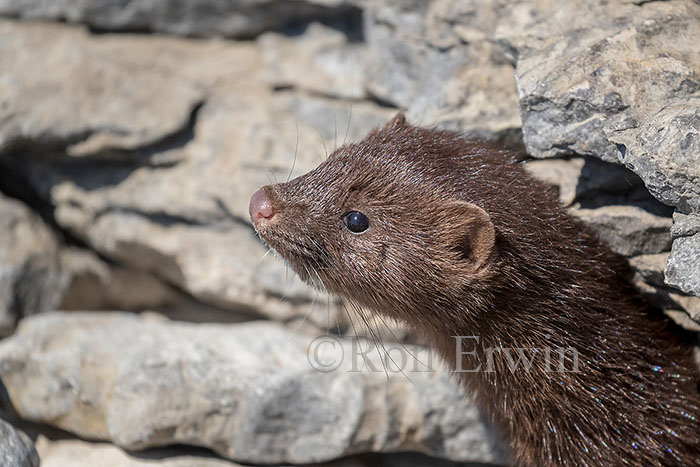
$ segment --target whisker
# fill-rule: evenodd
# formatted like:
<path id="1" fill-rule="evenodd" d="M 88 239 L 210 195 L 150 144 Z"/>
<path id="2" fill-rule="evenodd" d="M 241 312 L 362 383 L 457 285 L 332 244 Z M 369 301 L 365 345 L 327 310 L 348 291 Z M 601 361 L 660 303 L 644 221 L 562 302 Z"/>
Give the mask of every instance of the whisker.
<path id="1" fill-rule="evenodd" d="M 293 163 L 288 175 L 286 182 L 289 182 L 290 179 L 295 167 L 297 156 L 299 144 L 299 131 L 298 124 L 295 120 L 296 134 L 296 141 L 293 160 Z"/>
<path id="2" fill-rule="evenodd" d="M 360 318 L 363 322 L 375 345 L 379 354 L 379 349 L 380 345 L 384 349 L 384 353 L 387 354 L 385 347 L 381 345 L 379 337 L 375 333 L 367 320 L 366 316 L 361 312 L 360 307 L 351 301 L 350 304 Z M 388 384 L 390 380 L 388 370 L 384 361 L 381 357 L 379 359 L 382 365 L 387 381 L 387 391 L 388 389 Z"/>
<path id="3" fill-rule="evenodd" d="M 381 314 L 375 313 L 373 315 L 374 319 L 379 319 L 383 325 L 389 332 L 397 343 L 417 362 L 427 368 L 431 368 L 427 364 L 418 359 L 415 354 L 408 349 L 404 344 L 396 335 L 384 319 Z"/>
<path id="4" fill-rule="evenodd" d="M 350 314 L 347 309 L 345 302 L 341 302 L 341 306 L 346 315 L 347 316 L 355 337 L 357 340 L 361 355 L 366 366 L 370 367 L 367 362 L 367 357 L 361 346 L 360 342 L 360 336 L 358 333 L 353 320 Z"/>
<path id="5" fill-rule="evenodd" d="M 320 161 L 322 162 L 327 159 L 329 154 L 327 148 L 325 141 L 325 140 L 323 137 L 323 136 L 318 128 L 315 128 L 316 131 L 322 143 L 324 151 L 325 157 Z"/>
<path id="6" fill-rule="evenodd" d="M 354 63 L 353 56 L 351 53 L 350 57 L 351 61 L 351 91 L 350 108 L 348 121 L 345 136 L 343 140 L 343 145 L 345 145 L 349 132 L 352 116 L 353 105 L 354 95 Z"/>
<path id="7" fill-rule="evenodd" d="M 394 365 L 398 368 L 402 375 L 414 386 L 416 385 L 411 379 L 396 362 L 387 350 L 381 338 L 378 336 L 377 341 L 381 347 L 384 352 L 385 356 L 389 358 Z M 371 327 L 363 309 L 359 305 L 355 305 L 356 310 L 362 317 L 367 326 L 371 329 Z M 376 335 L 376 330 L 369 330 L 375 335 Z M 375 313 L 373 316 L 377 316 Z"/>
<path id="8" fill-rule="evenodd" d="M 338 140 L 337 135 L 338 137 L 337 126 L 337 115 L 335 111 L 334 112 L 334 146 L 333 150 L 335 151 L 338 147 L 338 143 L 337 142 Z"/>
<path id="9" fill-rule="evenodd" d="M 268 254 L 274 250 L 272 248 L 268 248 L 268 250 L 264 253 L 262 257 L 260 258 L 259 263 L 263 261 Z"/>
<path id="10" fill-rule="evenodd" d="M 310 309 L 305 312 L 300 323 L 296 326 L 293 330 L 294 333 L 298 332 L 304 324 L 310 315 L 313 314 L 319 294 L 319 290 L 316 290 L 315 293 Z"/>
<path id="11" fill-rule="evenodd" d="M 268 182 L 268 184 L 272 184 L 276 183 L 273 181 L 273 174 L 272 170 L 268 168 L 265 172 Z"/>

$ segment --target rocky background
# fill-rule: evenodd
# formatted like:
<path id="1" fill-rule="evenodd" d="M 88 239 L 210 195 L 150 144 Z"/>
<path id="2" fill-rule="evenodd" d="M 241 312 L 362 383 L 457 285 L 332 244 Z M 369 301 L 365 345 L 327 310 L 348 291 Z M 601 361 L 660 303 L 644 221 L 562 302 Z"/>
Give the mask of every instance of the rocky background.
<path id="1" fill-rule="evenodd" d="M 343 142 L 356 139 L 403 109 L 413 123 L 453 128 L 518 150 L 533 174 L 559 187 L 560 199 L 632 263 L 638 287 L 683 327 L 700 330 L 700 3 L 693 0 L 592 2 L 552 0 L 381 0 L 139 0 L 0 0 L 0 337 L 0 405 L 0 466 L 47 466 L 233 466 L 244 464 L 351 466 L 454 466 L 504 463 L 501 443 L 448 376 L 440 371 L 390 371 L 370 338 L 364 343 L 371 351 L 359 372 L 347 358 L 336 372 L 316 372 L 308 363 L 308 346 L 316 336 L 329 332 L 340 336 L 333 357 L 355 353 L 353 336 L 378 337 L 422 362 L 426 351 L 396 325 L 369 319 L 301 284 L 254 236 L 246 211 L 249 196 L 258 186 L 308 171 Z"/>

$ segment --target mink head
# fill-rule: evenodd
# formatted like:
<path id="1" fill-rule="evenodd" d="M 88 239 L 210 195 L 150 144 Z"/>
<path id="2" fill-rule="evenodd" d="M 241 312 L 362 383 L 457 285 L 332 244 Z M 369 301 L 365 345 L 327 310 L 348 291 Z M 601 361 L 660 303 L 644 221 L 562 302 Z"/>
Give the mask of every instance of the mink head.
<path id="1" fill-rule="evenodd" d="M 289 182 L 262 187 L 251 199 L 250 212 L 253 223 L 261 238 L 282 256 L 305 281 L 358 303 L 400 318 L 410 318 L 406 313 L 431 313 L 420 307 L 449 305 L 470 290 L 485 290 L 499 264 L 494 223 L 480 201 L 490 190 L 477 183 L 471 190 L 465 187 L 465 178 L 474 177 L 485 179 L 499 174 L 484 174 L 500 164 L 485 164 L 484 153 L 504 164 L 506 156 L 448 132 L 419 128 L 408 124 L 400 113 L 382 128 L 372 131 L 363 141 L 341 147 L 316 169 Z"/>

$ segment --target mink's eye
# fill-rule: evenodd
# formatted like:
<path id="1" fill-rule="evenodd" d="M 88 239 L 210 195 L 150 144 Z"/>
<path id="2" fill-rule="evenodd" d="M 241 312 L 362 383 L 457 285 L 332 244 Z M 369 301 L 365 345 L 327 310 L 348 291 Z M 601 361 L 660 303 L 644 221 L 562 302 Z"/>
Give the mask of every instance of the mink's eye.
<path id="1" fill-rule="evenodd" d="M 346 226 L 351 232 L 356 233 L 361 233 L 365 231 L 369 228 L 369 219 L 365 215 L 357 211 L 353 211 L 348 213 L 343 216 L 343 220 Z"/>

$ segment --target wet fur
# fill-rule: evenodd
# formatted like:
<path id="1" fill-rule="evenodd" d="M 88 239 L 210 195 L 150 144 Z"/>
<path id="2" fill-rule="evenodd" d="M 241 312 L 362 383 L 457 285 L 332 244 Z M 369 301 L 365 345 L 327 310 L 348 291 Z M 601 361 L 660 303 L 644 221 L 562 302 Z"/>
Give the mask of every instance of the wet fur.
<path id="1" fill-rule="evenodd" d="M 481 406 L 508 439 L 516 465 L 700 465 L 700 406 L 690 342 L 685 342 L 663 317 L 648 307 L 629 283 L 627 264 L 559 205 L 555 191 L 530 177 L 511 155 L 454 133 L 410 126 L 400 116 L 381 129 L 371 132 L 363 141 L 340 148 L 315 170 L 287 183 L 266 187 L 277 213 L 273 221 L 259 229 L 260 236 L 289 262 L 303 279 L 387 316 L 403 320 L 427 337 L 451 365 L 457 364 L 454 335 L 479 336 L 482 347 L 530 348 L 574 347 L 579 353 L 579 372 L 546 372 L 541 359 L 535 359 L 533 369 L 511 371 L 501 353 L 493 354 L 494 372 L 460 373 L 463 383 L 475 393 Z M 495 233 L 493 248 L 473 257 L 474 231 L 483 231 L 463 206 L 474 205 L 487 213 Z M 349 232 L 342 223 L 342 215 L 355 209 L 368 215 L 371 228 L 360 236 Z"/>

